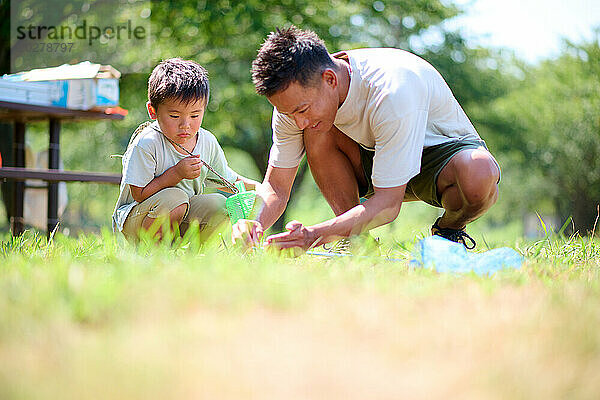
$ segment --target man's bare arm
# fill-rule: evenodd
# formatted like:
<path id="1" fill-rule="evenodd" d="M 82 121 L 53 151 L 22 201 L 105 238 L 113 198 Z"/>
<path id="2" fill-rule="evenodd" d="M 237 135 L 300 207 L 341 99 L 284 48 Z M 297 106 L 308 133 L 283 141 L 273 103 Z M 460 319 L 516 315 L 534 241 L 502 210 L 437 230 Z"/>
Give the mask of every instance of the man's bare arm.
<path id="1" fill-rule="evenodd" d="M 262 198 L 263 202 L 257 216 L 257 220 L 265 230 L 272 226 L 275 222 L 283 213 L 288 203 L 292 186 L 298 167 L 290 168 L 280 168 L 269 165 L 266 173 L 265 178 L 258 191 L 259 196 Z"/>
<path id="2" fill-rule="evenodd" d="M 266 243 L 281 248 L 300 247 L 306 249 L 326 243 L 339 238 L 351 236 L 391 222 L 396 218 L 400 210 L 406 187 L 404 186 L 389 188 L 375 188 L 375 194 L 367 201 L 334 218 L 315 225 L 306 227 L 298 222 L 293 222 L 287 225 L 288 232 L 269 236 Z"/>

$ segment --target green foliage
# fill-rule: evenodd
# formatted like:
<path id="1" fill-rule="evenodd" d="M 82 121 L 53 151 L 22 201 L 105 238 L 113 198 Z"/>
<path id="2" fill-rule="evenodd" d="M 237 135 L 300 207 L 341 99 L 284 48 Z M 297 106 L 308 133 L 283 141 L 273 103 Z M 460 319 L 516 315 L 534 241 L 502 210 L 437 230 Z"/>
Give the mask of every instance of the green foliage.
<path id="1" fill-rule="evenodd" d="M 509 58 L 500 50 L 468 47 L 464 38 L 455 32 L 442 32 L 443 40 L 428 49 L 420 55 L 431 63 L 441 74 L 446 80 L 458 101 L 472 119 L 472 109 L 478 107 L 484 107 L 490 102 L 507 94 L 512 90 L 516 88 L 519 82 L 511 73 L 515 66 L 515 62 Z"/>
<path id="2" fill-rule="evenodd" d="M 516 167 L 521 170 L 522 182 L 521 190 L 528 199 L 529 204 L 539 204 L 544 201 L 551 201 L 564 221 L 571 213 L 577 229 L 584 233 L 592 229 L 597 215 L 597 205 L 600 198 L 600 70 L 599 34 L 593 42 L 577 45 L 569 44 L 567 52 L 556 60 L 549 60 L 528 71 L 519 88 L 493 103 L 483 118 L 495 133 L 494 142 L 500 150 L 507 154 Z"/>

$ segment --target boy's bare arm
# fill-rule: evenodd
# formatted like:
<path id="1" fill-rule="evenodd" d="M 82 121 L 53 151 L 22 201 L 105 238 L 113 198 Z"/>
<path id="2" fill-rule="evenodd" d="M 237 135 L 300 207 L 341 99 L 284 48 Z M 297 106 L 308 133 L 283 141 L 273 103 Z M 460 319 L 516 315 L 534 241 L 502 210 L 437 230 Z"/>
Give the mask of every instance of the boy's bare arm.
<path id="1" fill-rule="evenodd" d="M 160 176 L 156 177 L 145 186 L 141 187 L 130 185 L 130 189 L 132 196 L 137 202 L 141 202 L 161 190 L 168 187 L 172 187 L 178 184 L 183 179 L 194 179 L 199 176 L 203 165 L 199 158 L 194 156 L 190 156 L 183 159 L 173 166 L 168 169 L 162 174 Z"/>

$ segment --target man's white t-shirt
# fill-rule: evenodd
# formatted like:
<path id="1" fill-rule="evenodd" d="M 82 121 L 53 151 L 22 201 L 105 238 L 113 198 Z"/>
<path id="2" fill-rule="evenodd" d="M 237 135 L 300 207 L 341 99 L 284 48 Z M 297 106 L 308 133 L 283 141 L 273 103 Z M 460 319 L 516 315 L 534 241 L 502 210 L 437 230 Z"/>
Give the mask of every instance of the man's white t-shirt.
<path id="1" fill-rule="evenodd" d="M 160 176 L 169 168 L 188 156 L 178 152 L 170 142 L 164 137 L 156 120 L 140 132 L 128 147 L 123 159 L 123 174 L 120 187 L 120 194 L 113 215 L 113 231 L 122 231 L 124 223 L 131 210 L 138 202 L 133 199 L 130 190 L 130 185 L 144 187 L 156 177 Z M 197 155 L 225 178 L 232 182 L 238 179 L 238 175 L 229 167 L 223 151 L 214 135 L 201 127 L 198 132 L 197 142 L 192 154 Z M 203 166 L 200 176 L 194 179 L 183 179 L 175 187 L 181 188 L 190 197 L 204 192 L 206 178 L 219 180 L 219 178 Z"/>
<path id="2" fill-rule="evenodd" d="M 419 173 L 423 148 L 461 139 L 481 139 L 442 77 L 429 63 L 414 54 L 398 49 L 375 48 L 345 51 L 350 63 L 350 85 L 346 99 L 337 112 L 334 123 L 338 129 L 365 148 L 375 150 L 372 178 L 374 186 L 384 188 L 404 185 L 413 177 Z M 269 163 L 274 167 L 290 168 L 298 165 L 304 153 L 302 132 L 297 126 L 293 118 L 279 113 L 274 109 L 272 122 L 273 136 L 273 145 L 270 152 Z"/>

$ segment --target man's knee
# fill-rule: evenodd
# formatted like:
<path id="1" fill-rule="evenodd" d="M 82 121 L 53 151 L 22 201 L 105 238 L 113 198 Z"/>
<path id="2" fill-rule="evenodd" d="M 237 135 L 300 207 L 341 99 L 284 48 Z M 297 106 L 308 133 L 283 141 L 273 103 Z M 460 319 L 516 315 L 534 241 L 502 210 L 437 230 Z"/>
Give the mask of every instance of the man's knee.
<path id="1" fill-rule="evenodd" d="M 353 177 L 352 181 L 357 180 L 359 184 L 365 184 L 359 144 L 346 135 L 334 126 L 329 132 L 322 134 L 304 135 L 304 143 L 306 151 L 308 164 L 313 175 L 318 185 L 320 180 L 332 178 L 337 182 L 348 177 Z M 342 176 L 336 176 L 339 172 Z"/>
<path id="2" fill-rule="evenodd" d="M 333 127 L 331 131 L 325 134 L 304 134 L 304 144 L 308 161 L 311 162 L 312 160 L 325 159 L 330 155 L 332 151 L 336 150 L 337 146 L 335 138 L 337 128 Z"/>
<path id="3" fill-rule="evenodd" d="M 498 184 L 500 176 L 500 172 L 497 164 L 493 157 L 490 153 L 484 150 L 475 150 L 458 162 L 457 167 L 459 171 L 457 174 L 458 178 L 458 183 L 462 196 L 469 206 L 477 208 L 480 207 L 488 207 L 492 205 L 496 202 L 498 195 Z"/>

